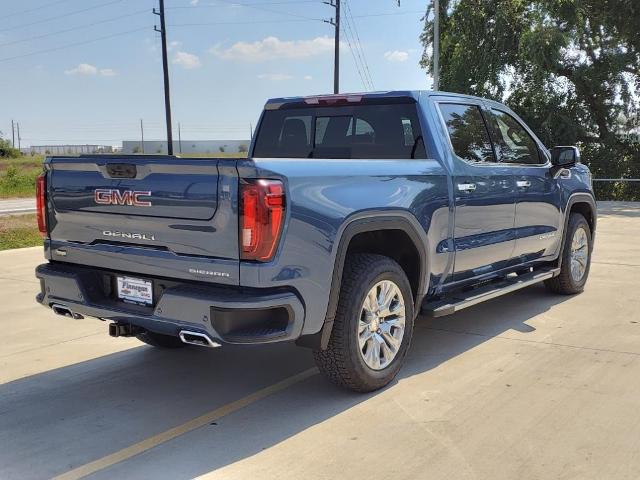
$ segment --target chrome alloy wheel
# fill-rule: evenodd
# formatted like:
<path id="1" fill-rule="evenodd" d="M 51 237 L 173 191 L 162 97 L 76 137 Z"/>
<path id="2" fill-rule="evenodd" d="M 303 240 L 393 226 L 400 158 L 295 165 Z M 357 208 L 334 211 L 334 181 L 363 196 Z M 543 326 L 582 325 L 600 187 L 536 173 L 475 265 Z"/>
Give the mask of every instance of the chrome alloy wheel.
<path id="1" fill-rule="evenodd" d="M 571 259 L 571 276 L 574 282 L 580 282 L 582 279 L 586 271 L 588 260 L 589 250 L 588 237 L 584 227 L 580 227 L 575 230 L 572 240 L 570 257 Z"/>
<path id="2" fill-rule="evenodd" d="M 367 366 L 374 370 L 381 370 L 388 366 L 396 356 L 400 349 L 405 331 L 405 305 L 401 290 L 393 281 L 383 280 L 373 286 L 364 299 L 358 324 L 358 337 L 360 353 Z"/>

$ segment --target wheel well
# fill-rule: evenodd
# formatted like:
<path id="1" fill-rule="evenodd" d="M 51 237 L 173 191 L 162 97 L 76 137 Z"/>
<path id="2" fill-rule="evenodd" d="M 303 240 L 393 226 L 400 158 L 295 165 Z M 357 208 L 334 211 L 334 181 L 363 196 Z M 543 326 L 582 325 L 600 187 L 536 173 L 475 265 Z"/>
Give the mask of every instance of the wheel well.
<path id="1" fill-rule="evenodd" d="M 582 214 L 585 218 L 590 228 L 592 234 L 595 228 L 594 213 L 590 204 L 586 202 L 576 202 L 571 206 L 570 213 L 574 212 Z"/>
<path id="2" fill-rule="evenodd" d="M 370 231 L 359 233 L 352 238 L 348 246 L 347 255 L 354 253 L 368 253 L 377 254 L 389 257 L 398 263 L 404 271 L 410 283 L 414 299 L 416 298 L 420 282 L 420 267 L 422 263 L 420 254 L 412 240 L 407 233 L 402 230 L 396 229 Z"/>

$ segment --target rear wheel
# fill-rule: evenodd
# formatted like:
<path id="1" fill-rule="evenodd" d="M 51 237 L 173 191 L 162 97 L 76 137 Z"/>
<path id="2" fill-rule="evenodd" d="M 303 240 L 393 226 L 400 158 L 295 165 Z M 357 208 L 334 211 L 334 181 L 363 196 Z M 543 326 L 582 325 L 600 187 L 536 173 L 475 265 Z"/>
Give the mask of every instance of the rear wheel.
<path id="1" fill-rule="evenodd" d="M 579 213 L 571 213 L 570 216 L 562 256 L 561 270 L 559 275 L 551 279 L 545 281 L 546 287 L 553 292 L 563 294 L 574 294 L 582 292 L 586 283 L 589 273 L 592 249 L 592 242 L 591 231 L 588 223 L 583 215 Z"/>
<path id="2" fill-rule="evenodd" d="M 181 348 L 187 346 L 178 337 L 170 336 L 148 331 L 146 331 L 137 334 L 136 337 L 141 341 L 147 344 L 155 347 L 166 348 Z"/>
<path id="3" fill-rule="evenodd" d="M 329 380 L 338 385 L 355 391 L 366 392 L 384 387 L 395 377 L 401 367 L 411 341 L 414 321 L 414 312 L 411 288 L 405 273 L 396 262 L 384 256 L 368 254 L 356 254 L 349 257 L 345 266 L 334 325 L 327 350 L 314 350 L 314 358 L 319 368 Z"/>

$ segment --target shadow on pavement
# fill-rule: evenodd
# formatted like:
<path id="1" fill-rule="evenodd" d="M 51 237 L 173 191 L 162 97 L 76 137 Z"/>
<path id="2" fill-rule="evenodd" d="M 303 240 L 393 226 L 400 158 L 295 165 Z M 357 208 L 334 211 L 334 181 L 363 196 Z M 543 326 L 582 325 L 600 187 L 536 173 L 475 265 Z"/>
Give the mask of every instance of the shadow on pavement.
<path id="1" fill-rule="evenodd" d="M 598 202 L 598 217 L 605 217 L 612 216 L 619 217 L 636 218 L 640 217 L 640 202 Z"/>
<path id="2" fill-rule="evenodd" d="M 289 344 L 252 347 L 226 347 L 214 350 L 190 348 L 170 352 L 140 347 L 0 385 L 0 479 L 51 477 L 129 446 L 311 367 L 313 363 L 310 351 Z M 317 376 L 299 386 L 276 394 L 281 406 L 269 414 L 252 416 L 250 422 L 234 425 L 242 411 L 221 422 L 219 427 L 203 428 L 171 441 L 171 454 L 162 470 L 154 463 L 154 478 L 190 478 L 215 470 L 253 455 L 331 417 L 346 411 L 377 394 L 361 395 L 339 390 Z M 549 295 L 539 285 L 441 319 L 418 318 L 412 347 L 398 380 L 425 372 L 511 329 L 526 332 L 534 331 L 526 321 L 570 297 Z M 118 471 L 130 473 L 126 462 L 102 473 L 108 478 Z M 128 462 L 145 462 L 147 453 Z M 143 469 L 140 478 L 150 473 Z M 443 335 L 441 331 L 460 333 Z"/>

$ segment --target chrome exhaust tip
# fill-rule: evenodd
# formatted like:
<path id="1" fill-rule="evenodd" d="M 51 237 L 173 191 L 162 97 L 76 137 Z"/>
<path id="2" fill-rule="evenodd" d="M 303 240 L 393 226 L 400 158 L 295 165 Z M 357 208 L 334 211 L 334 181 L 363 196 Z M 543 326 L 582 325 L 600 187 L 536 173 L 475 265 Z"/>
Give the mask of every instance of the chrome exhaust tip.
<path id="1" fill-rule="evenodd" d="M 71 310 L 68 306 L 60 304 L 52 304 L 51 307 L 54 313 L 61 316 L 66 316 L 75 319 L 80 319 L 85 318 L 81 314 L 75 313 Z"/>
<path id="2" fill-rule="evenodd" d="M 193 345 L 201 346 L 211 348 L 221 347 L 221 344 L 213 341 L 209 336 L 203 333 L 185 330 L 179 331 L 179 337 L 183 343 Z"/>

